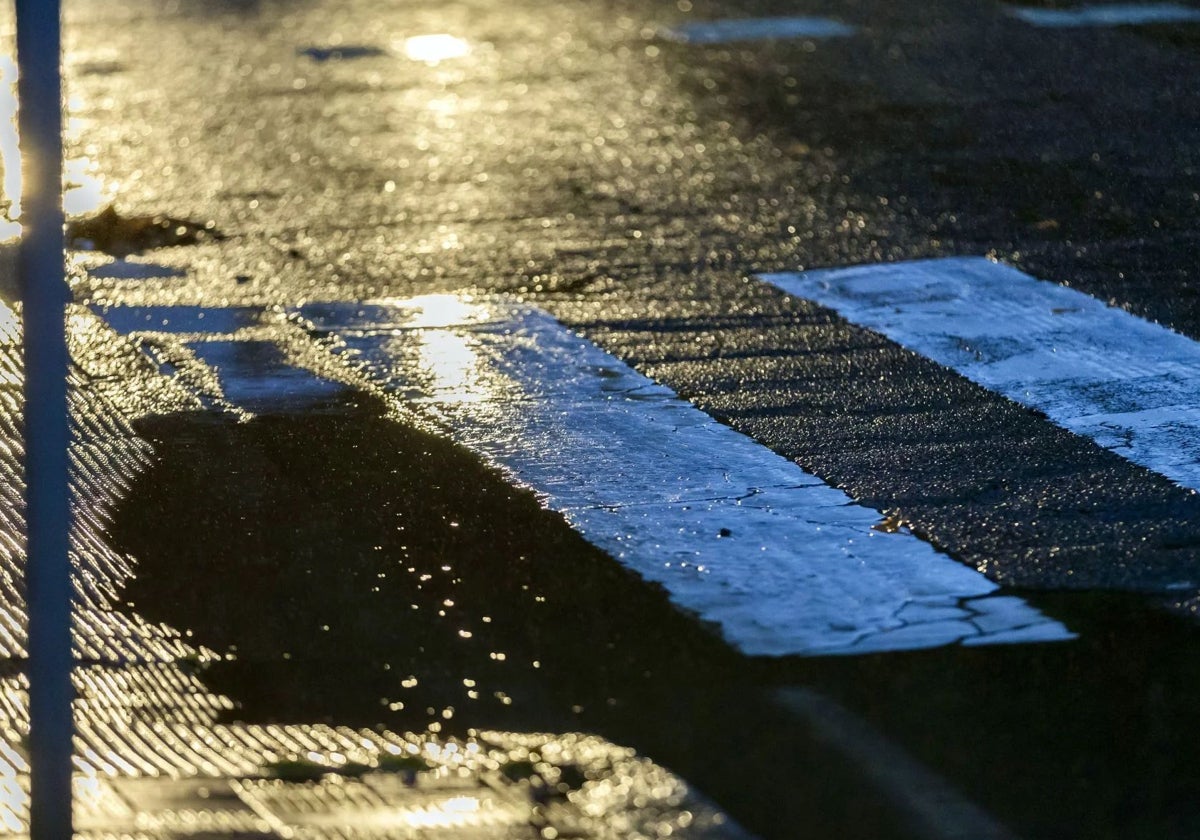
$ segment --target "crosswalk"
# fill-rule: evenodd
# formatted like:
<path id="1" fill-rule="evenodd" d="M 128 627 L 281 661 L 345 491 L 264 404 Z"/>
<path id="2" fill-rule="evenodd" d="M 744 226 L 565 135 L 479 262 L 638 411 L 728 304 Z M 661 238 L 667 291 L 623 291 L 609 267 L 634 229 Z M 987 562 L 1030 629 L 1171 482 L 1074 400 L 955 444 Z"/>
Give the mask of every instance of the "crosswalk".
<path id="1" fill-rule="evenodd" d="M 287 310 L 114 307 L 99 310 L 114 328 L 161 354 L 164 347 L 214 373 L 208 390 L 214 405 L 246 413 L 327 398 L 341 385 L 375 390 L 406 416 L 442 431 L 539 497 L 586 538 L 647 580 L 663 586 L 678 607 L 718 626 L 726 639 L 746 654 L 772 656 L 852 654 L 933 647 L 1059 641 L 1073 638 L 1072 629 L 741 433 L 734 431 L 528 304 L 499 296 L 433 295 L 355 303 L 314 303 Z M 1195 342 L 1082 294 L 985 259 L 951 259 L 762 276 L 762 281 L 824 306 L 913 350 L 1186 487 L 1196 487 Z"/>
<path id="2" fill-rule="evenodd" d="M 953 258 L 909 263 L 762 275 L 762 279 L 793 295 L 827 305 L 852 322 L 875 331 L 1023 405 L 1042 411 L 1059 425 L 1193 490 L 1200 486 L 1200 344 L 1070 288 L 1040 281 L 1011 267 L 985 258 Z"/>

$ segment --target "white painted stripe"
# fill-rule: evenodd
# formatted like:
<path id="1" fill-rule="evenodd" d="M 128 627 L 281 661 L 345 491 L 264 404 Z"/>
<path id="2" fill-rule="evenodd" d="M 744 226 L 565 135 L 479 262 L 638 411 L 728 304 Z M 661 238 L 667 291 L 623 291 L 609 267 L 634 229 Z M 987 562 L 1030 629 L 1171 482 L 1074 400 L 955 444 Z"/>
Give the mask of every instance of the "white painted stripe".
<path id="1" fill-rule="evenodd" d="M 1092 438 L 1102 446 L 1193 489 L 1200 489 L 1200 343 L 1077 291 L 1031 277 L 1011 267 L 981 258 L 948 259 L 762 275 L 762 279 L 793 295 L 833 308 L 852 322 L 880 332 L 900 344 L 1022 404 L 1037 409 L 1068 430 Z"/>
<path id="2" fill-rule="evenodd" d="M 530 488 L 593 543 L 645 577 L 663 585 L 677 604 L 720 626 L 729 641 L 751 655 L 840 654 L 966 644 L 1059 640 L 1073 635 L 1018 598 L 999 594 L 996 584 L 909 534 L 874 531 L 881 517 L 763 446 L 719 423 L 535 309 L 507 300 L 433 296 L 406 301 L 308 305 L 298 311 L 317 331 L 335 334 L 354 358 L 400 403 L 423 411 L 465 445 Z"/>
<path id="3" fill-rule="evenodd" d="M 857 32 L 856 28 L 831 19 L 815 17 L 778 17 L 774 18 L 756 18 L 690 22 L 661 30 L 660 35 L 669 40 L 692 44 L 718 44 L 741 41 L 755 40 L 805 38 L 818 39 L 852 36 Z"/>
<path id="4" fill-rule="evenodd" d="M 1064 28 L 1139 25 L 1200 21 L 1200 10 L 1172 3 L 1150 3 L 1146 4 L 1123 4 L 1082 6 L 1071 9 L 1055 9 L 1010 7 L 1006 10 L 1014 17 L 1036 26 L 1047 28 Z"/>

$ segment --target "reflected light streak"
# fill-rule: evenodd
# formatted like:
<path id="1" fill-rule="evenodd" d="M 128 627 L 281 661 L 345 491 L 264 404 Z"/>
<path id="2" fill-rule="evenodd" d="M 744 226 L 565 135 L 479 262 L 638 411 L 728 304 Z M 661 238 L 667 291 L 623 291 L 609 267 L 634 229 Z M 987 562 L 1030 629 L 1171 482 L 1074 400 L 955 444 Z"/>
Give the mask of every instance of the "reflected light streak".
<path id="1" fill-rule="evenodd" d="M 464 57 L 472 52 L 468 42 L 458 37 L 447 34 L 430 34 L 410 37 L 402 41 L 402 51 L 411 60 L 424 62 L 434 66 L 440 61 Z"/>
<path id="2" fill-rule="evenodd" d="M 420 335 L 418 348 L 421 370 L 430 377 L 430 391 L 438 397 L 439 401 L 458 403 L 483 401 L 493 396 L 495 389 L 488 385 L 484 362 L 479 356 L 468 337 L 443 330 L 429 330 Z"/>
<path id="3" fill-rule="evenodd" d="M 21 161 L 17 123 L 18 100 L 17 93 L 17 68 L 14 58 L 9 55 L 0 55 L 0 167 L 2 174 L 0 181 L 0 242 L 14 239 L 20 236 L 21 193 L 22 189 Z M 72 215 L 86 214 L 97 210 L 107 202 L 103 181 L 94 174 L 92 161 L 84 155 L 65 161 L 63 207 L 65 213 Z M 67 130 L 70 134 L 72 121 L 68 120 Z M 77 101 L 73 100 L 72 105 L 78 107 Z"/>
<path id="4" fill-rule="evenodd" d="M 403 303 L 415 310 L 413 316 L 404 325 L 409 328 L 428 329 L 444 329 L 449 327 L 483 323 L 488 319 L 488 311 L 486 307 L 474 303 L 469 299 L 450 294 L 434 294 L 415 297 Z"/>
<path id="5" fill-rule="evenodd" d="M 7 342 L 13 342 L 17 341 L 20 323 L 18 318 L 13 309 L 0 300 L 0 341 Z"/>
<path id="6" fill-rule="evenodd" d="M 477 822 L 474 818 L 481 810 L 480 799 L 472 796 L 461 796 L 448 799 L 438 807 L 433 807 L 426 810 L 407 813 L 403 820 L 405 824 L 414 828 L 455 827 L 468 825 Z"/>
<path id="7" fill-rule="evenodd" d="M 83 215 L 99 210 L 107 201 L 102 181 L 90 171 L 93 165 L 87 157 L 78 157 L 66 161 L 64 165 L 64 184 L 63 207 L 65 213 L 69 215 Z"/>
<path id="8" fill-rule="evenodd" d="M 11 239 L 21 234 L 18 220 L 20 213 L 21 180 L 20 157 L 16 119 L 17 115 L 17 66 L 12 56 L 4 55 L 0 57 L 0 165 L 3 169 L 3 177 L 0 183 L 0 206 L 6 205 L 3 216 L 0 220 L 0 239 Z"/>
<path id="9" fill-rule="evenodd" d="M 28 831 L 28 794 L 16 787 L 15 783 L 0 787 L 0 795 L 3 799 L 0 803 L 0 826 L 14 834 L 18 834 Z"/>

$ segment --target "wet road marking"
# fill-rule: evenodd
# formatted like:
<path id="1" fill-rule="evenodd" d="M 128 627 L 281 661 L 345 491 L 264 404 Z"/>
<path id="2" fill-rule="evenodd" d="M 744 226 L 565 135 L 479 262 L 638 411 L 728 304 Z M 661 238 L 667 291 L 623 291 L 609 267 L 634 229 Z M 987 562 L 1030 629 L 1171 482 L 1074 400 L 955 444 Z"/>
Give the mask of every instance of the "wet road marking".
<path id="1" fill-rule="evenodd" d="M 1065 639 L 1072 635 L 1019 599 L 997 594 L 996 585 L 904 532 L 887 534 L 875 529 L 880 517 L 760 445 L 720 424 L 565 329 L 542 312 L 507 301 L 466 302 L 457 298 L 437 297 L 367 306 L 334 304 L 304 307 L 301 315 L 345 342 L 344 349 L 405 406 L 417 406 L 462 442 L 536 491 L 591 541 L 649 578 L 665 585 L 680 605 L 724 626 L 728 639 L 753 654 L 852 653 L 929 647 L 952 643 L 978 644 Z M 260 332 L 238 341 L 258 319 L 253 310 L 117 307 L 103 312 L 120 332 L 152 338 L 155 330 L 187 339 L 198 356 L 214 362 L 227 397 L 288 389 L 288 382 L 266 383 L 278 366 L 249 370 L 262 352 Z"/>
<path id="2" fill-rule="evenodd" d="M 531 489 L 589 540 L 649 580 L 662 584 L 679 606 L 721 626 L 728 640 L 749 654 L 840 654 L 930 647 L 959 642 L 970 644 L 1060 640 L 1072 634 L 1019 599 L 1000 594 L 997 585 L 908 533 L 876 531 L 880 516 L 749 438 L 726 427 L 533 308 L 507 300 L 434 297 L 410 301 L 306 306 L 298 314 L 345 343 L 345 350 L 405 406 L 416 406 L 468 447 Z"/>
<path id="3" fill-rule="evenodd" d="M 1200 343 L 1072 289 L 1039 280 L 1009 266 L 981 258 L 952 258 L 936 260 L 761 275 L 762 279 L 795 296 L 835 309 L 847 320 L 873 330 L 1021 404 L 1042 411 L 1055 423 L 1186 487 L 1200 490 Z"/>
<path id="4" fill-rule="evenodd" d="M 727 639 L 746 653 L 757 655 L 848 654 L 925 648 L 957 643 L 972 645 L 1073 639 L 1066 628 L 906 531 L 879 531 L 880 516 L 760 444 L 723 425 L 567 329 L 541 311 L 506 299 L 433 296 L 402 301 L 312 304 L 295 312 L 322 341 L 330 341 L 405 411 L 415 411 L 542 498 L 588 540 L 669 592 L 677 605 L 721 626 Z M 249 316 L 244 311 L 118 307 L 103 312 L 121 332 L 150 336 L 151 325 L 192 342 L 193 349 L 217 346 L 228 363 L 213 358 L 227 396 L 246 391 L 238 383 L 252 354 L 235 348 Z"/>
<path id="5" fill-rule="evenodd" d="M 813 17 L 773 17 L 690 22 L 661 30 L 660 35 L 666 39 L 689 44 L 720 44 L 740 41 L 755 40 L 803 38 L 818 39 L 852 36 L 858 32 L 856 28 L 832 19 Z"/>
<path id="6" fill-rule="evenodd" d="M 1082 6 L 1071 9 L 1057 9 L 1008 7 L 1009 14 L 1025 22 L 1044 28 L 1066 28 L 1141 25 L 1200 21 L 1200 10 L 1172 3 L 1124 4 Z"/>
<path id="7" fill-rule="evenodd" d="M 75 437 L 70 450 L 75 511 L 71 544 L 75 578 L 75 817 L 85 836 L 270 837 L 349 836 L 377 826 L 376 836 L 516 836 L 536 820 L 543 836 L 568 836 L 585 822 L 593 836 L 664 836 L 686 830 L 733 840 L 750 837 L 713 804 L 698 798 L 680 777 L 628 749 L 591 735 L 486 732 L 464 738 L 438 735 L 440 723 L 409 732 L 319 724 L 220 723 L 221 718 L 246 717 L 234 700 L 207 687 L 200 675 L 207 663 L 238 658 L 235 647 L 218 654 L 163 621 L 149 622 L 133 609 L 125 584 L 140 573 L 138 560 L 109 546 L 111 518 L 138 475 L 155 463 L 153 446 L 136 434 L 132 422 L 162 411 L 158 400 L 110 399 L 112 389 L 128 396 L 162 386 L 130 341 L 120 340 L 92 313 L 72 304 L 68 315 L 75 363 L 70 398 Z M 0 301 L 0 583 L 0 656 L 7 660 L 0 687 L 0 836 L 29 837 L 30 765 L 27 739 L 29 682 L 21 663 L 26 657 L 26 613 L 21 583 L 25 573 L 21 412 L 22 355 L 18 315 Z M 604 782 L 591 788 L 572 781 L 571 802 L 544 811 L 529 799 L 528 780 L 495 769 L 532 751 L 561 779 L 577 776 Z M 181 319 L 161 309 L 150 317 L 156 324 L 188 330 L 197 322 L 233 325 L 239 343 L 256 332 L 238 325 L 244 318 L 200 317 L 194 310 Z M 416 788 L 397 773 L 397 759 L 415 761 Z M 215 332 L 196 339 L 210 348 L 227 342 Z M 277 341 L 286 346 L 288 332 L 275 324 Z M 610 786 L 631 793 L 614 799 Z M 170 333 L 182 341 L 191 332 Z"/>

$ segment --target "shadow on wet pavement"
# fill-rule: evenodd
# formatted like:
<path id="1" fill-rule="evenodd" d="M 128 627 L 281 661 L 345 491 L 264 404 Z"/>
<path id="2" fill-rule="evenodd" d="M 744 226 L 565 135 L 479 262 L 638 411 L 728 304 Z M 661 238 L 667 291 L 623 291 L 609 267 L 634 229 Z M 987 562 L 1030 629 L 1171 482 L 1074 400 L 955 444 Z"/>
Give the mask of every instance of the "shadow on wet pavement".
<path id="1" fill-rule="evenodd" d="M 1200 742 L 1194 698 L 1200 679 L 1195 628 L 1128 595 L 1026 594 L 1039 607 L 1072 625 L 1081 639 L 1063 644 L 996 647 L 985 651 L 953 647 L 927 653 L 824 660 L 809 676 L 808 684 L 845 704 L 901 742 L 912 755 L 937 768 L 973 801 L 983 803 L 1026 837 L 1193 838 L 1200 821 Z M 776 678 L 786 685 L 795 677 L 781 668 Z"/>
<path id="2" fill-rule="evenodd" d="M 389 420 L 375 401 L 361 396 L 319 413 L 263 415 L 242 423 L 210 415 L 143 419 L 137 430 L 158 447 L 159 463 L 138 480 L 113 526 L 114 543 L 139 558 L 139 575 L 124 592 L 131 608 L 150 620 L 169 620 L 234 660 L 206 665 L 204 683 L 237 699 L 239 707 L 230 717 L 256 723 L 329 721 L 342 725 L 462 733 L 481 728 L 600 732 L 637 740 L 657 761 L 687 764 L 697 775 L 692 781 L 755 831 L 799 823 L 843 832 L 849 815 L 864 837 L 904 837 L 888 807 L 864 794 L 837 757 L 786 730 L 788 716 L 755 688 L 747 666 L 714 633 L 670 606 L 666 597 L 584 541 L 526 491 L 518 490 L 450 442 Z M 806 791 L 780 802 L 779 780 Z"/>
<path id="3" fill-rule="evenodd" d="M 138 480 L 112 526 L 115 546 L 140 558 L 140 572 L 124 593 L 140 615 L 193 630 L 195 641 L 235 658 L 205 666 L 204 683 L 240 702 L 228 717 L 255 723 L 318 721 L 460 734 L 486 727 L 595 732 L 629 745 L 682 773 L 746 827 L 768 838 L 803 836 L 913 837 L 901 815 L 907 803 L 890 804 L 838 750 L 813 738 L 812 723 L 776 703 L 775 689 L 802 685 L 844 704 L 1015 830 L 1028 837 L 1185 837 L 1200 821 L 1200 736 L 1191 702 L 1200 672 L 1193 656 L 1195 628 L 1127 597 L 1030 594 L 1032 602 L 1079 630 L 1082 640 L 1063 644 L 810 659 L 752 659 L 738 656 L 707 628 L 671 606 L 666 597 L 585 542 L 527 491 L 516 489 L 451 442 L 395 421 L 371 397 L 355 396 L 303 414 L 267 414 L 242 423 L 209 414 L 143 419 L 137 430 L 157 447 L 160 462 Z"/>

